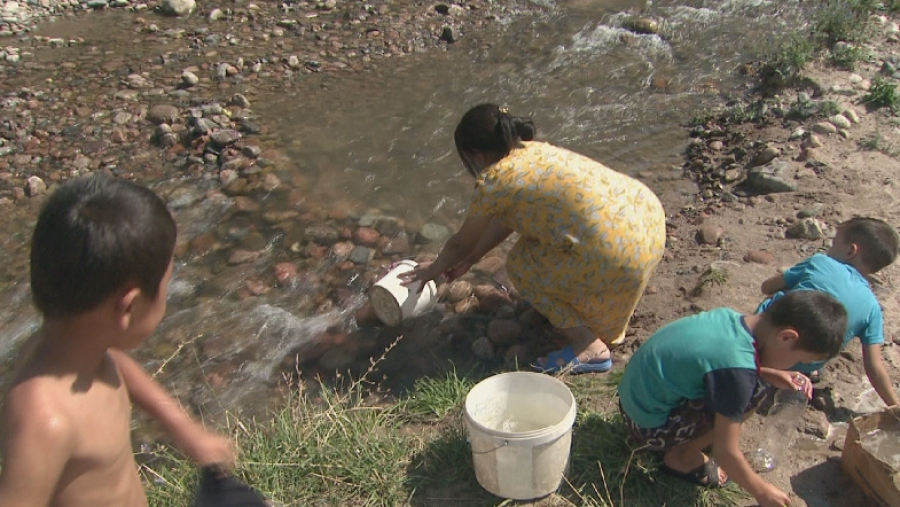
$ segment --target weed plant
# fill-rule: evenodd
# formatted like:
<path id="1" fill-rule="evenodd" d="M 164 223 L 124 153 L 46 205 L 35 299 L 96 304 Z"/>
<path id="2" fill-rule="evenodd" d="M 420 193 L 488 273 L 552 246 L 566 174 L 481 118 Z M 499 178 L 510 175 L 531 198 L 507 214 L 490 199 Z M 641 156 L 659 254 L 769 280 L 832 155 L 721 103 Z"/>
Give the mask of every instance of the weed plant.
<path id="1" fill-rule="evenodd" d="M 889 108 L 895 113 L 900 107 L 900 94 L 897 90 L 897 84 L 888 81 L 880 76 L 876 76 L 873 81 L 868 93 L 862 97 L 862 102 L 866 105 L 869 110 L 875 110 L 883 108 Z"/>

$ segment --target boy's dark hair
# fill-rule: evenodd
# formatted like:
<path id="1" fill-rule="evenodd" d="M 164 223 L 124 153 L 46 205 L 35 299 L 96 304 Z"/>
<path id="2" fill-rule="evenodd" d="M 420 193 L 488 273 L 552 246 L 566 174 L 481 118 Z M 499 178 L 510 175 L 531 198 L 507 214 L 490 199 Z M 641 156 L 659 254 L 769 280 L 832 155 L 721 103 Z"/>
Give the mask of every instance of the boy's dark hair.
<path id="1" fill-rule="evenodd" d="M 848 325 L 847 314 L 843 305 L 836 299 L 825 292 L 813 290 L 794 290 L 775 300 L 762 312 L 778 329 L 789 328 L 793 329 L 800 335 L 795 348 L 809 352 L 825 355 L 830 359 L 836 356 L 841 350 Z"/>
<path id="2" fill-rule="evenodd" d="M 854 217 L 841 224 L 845 232 L 847 241 L 858 245 L 860 252 L 863 261 L 873 273 L 879 271 L 896 260 L 900 246 L 900 236 L 895 229 L 882 220 L 868 217 Z"/>
<path id="3" fill-rule="evenodd" d="M 486 103 L 478 105 L 470 109 L 462 118 L 456 128 L 454 136 L 457 151 L 470 173 L 477 177 L 478 172 L 472 164 L 467 155 L 476 151 L 495 153 L 504 158 L 521 141 L 532 141 L 536 132 L 531 117 L 517 117 L 509 115 L 507 110 L 495 104 Z"/>
<path id="4" fill-rule="evenodd" d="M 146 296 L 155 297 L 172 257 L 176 236 L 176 225 L 164 202 L 151 189 L 107 176 L 94 176 L 70 180 L 51 194 L 41 210 L 33 235 L 31 251 L 31 282 L 33 303 L 45 317 L 56 318 L 72 316 L 91 310 L 129 283 L 135 283 Z"/>

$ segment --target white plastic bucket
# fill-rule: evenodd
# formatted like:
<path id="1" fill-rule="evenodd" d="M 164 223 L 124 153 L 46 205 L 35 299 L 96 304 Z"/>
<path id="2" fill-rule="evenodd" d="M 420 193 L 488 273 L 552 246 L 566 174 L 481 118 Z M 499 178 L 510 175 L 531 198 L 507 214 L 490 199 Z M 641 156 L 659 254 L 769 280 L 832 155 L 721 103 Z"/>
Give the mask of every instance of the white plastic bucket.
<path id="1" fill-rule="evenodd" d="M 432 308 L 436 299 L 436 286 L 434 281 L 429 281 L 420 293 L 421 282 L 417 282 L 407 287 L 402 285 L 399 275 L 411 271 L 416 267 L 417 263 L 411 260 L 404 260 L 399 263 L 369 289 L 369 300 L 373 310 L 380 320 L 390 326 L 397 326 L 404 320 L 422 313 Z"/>
<path id="2" fill-rule="evenodd" d="M 577 412 L 575 397 L 563 382 L 547 374 L 526 372 L 509 372 L 490 377 L 475 385 L 466 397 L 465 416 L 477 481 L 488 491 L 500 497 L 518 500 L 527 500 L 546 496 L 557 490 L 568 468 L 571 443 L 571 431 Z"/>

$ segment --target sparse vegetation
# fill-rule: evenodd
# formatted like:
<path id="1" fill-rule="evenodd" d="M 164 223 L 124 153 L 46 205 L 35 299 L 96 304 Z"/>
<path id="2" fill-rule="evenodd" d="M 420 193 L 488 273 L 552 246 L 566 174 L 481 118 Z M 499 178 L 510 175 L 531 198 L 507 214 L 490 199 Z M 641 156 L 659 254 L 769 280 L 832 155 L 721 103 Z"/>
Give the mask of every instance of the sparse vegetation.
<path id="1" fill-rule="evenodd" d="M 379 506 L 429 505 L 479 507 L 511 504 L 484 491 L 475 480 L 471 453 L 461 415 L 466 394 L 475 381 L 452 371 L 442 377 L 418 380 L 411 395 L 394 403 L 370 403 L 358 381 L 343 393 L 325 390 L 314 397 L 298 391 L 267 421 L 242 421 L 232 418 L 227 426 L 240 450 L 238 476 L 262 492 L 266 497 L 287 507 L 304 505 Z M 615 374 L 598 379 L 562 376 L 578 399 L 579 415 L 573 430 L 570 471 L 559 492 L 547 499 L 545 504 L 591 507 L 655 507 L 663 504 L 690 507 L 723 507 L 735 505 L 748 495 L 734 485 L 719 490 L 703 490 L 655 472 L 660 462 L 657 454 L 640 452 L 629 445 L 625 426 L 615 406 L 615 387 L 621 375 Z M 190 504 L 197 477 L 190 463 L 163 445 L 142 454 L 142 467 L 151 507 L 182 507 Z"/>
<path id="2" fill-rule="evenodd" d="M 862 97 L 862 101 L 870 110 L 874 110 L 884 108 L 889 108 L 895 113 L 900 107 L 900 94 L 897 90 L 897 84 L 890 82 L 882 77 L 878 76 L 873 81 L 868 93 Z"/>

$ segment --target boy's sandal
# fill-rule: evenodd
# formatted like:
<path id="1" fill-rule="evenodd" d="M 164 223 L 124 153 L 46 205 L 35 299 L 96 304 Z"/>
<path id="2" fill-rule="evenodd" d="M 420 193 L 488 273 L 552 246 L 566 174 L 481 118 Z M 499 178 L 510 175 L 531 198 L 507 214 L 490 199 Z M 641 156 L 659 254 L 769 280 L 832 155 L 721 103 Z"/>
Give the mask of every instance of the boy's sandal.
<path id="1" fill-rule="evenodd" d="M 730 483 L 730 478 L 720 484 L 719 472 L 719 468 L 714 460 L 711 458 L 702 465 L 688 472 L 680 472 L 669 467 L 663 462 L 659 467 L 659 471 L 665 474 L 704 488 L 713 489 L 724 487 Z"/>
<path id="2" fill-rule="evenodd" d="M 539 359 L 537 363 L 532 365 L 537 372 L 546 373 L 556 373 L 564 371 L 573 374 L 596 373 L 603 373 L 609 371 L 612 367 L 612 359 L 593 359 L 583 362 L 578 359 L 570 345 L 548 354 L 546 359 L 542 361 Z"/>

